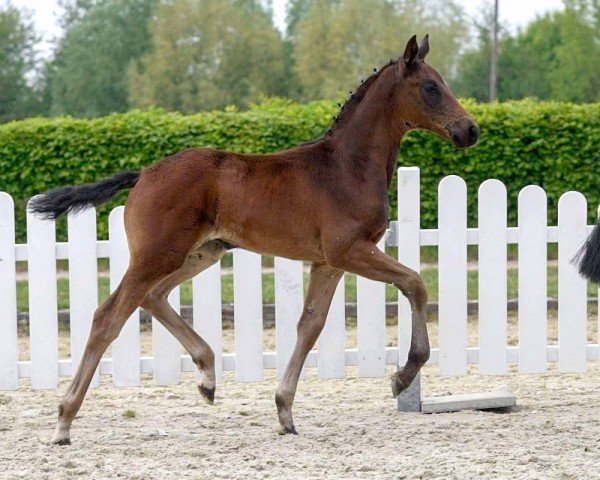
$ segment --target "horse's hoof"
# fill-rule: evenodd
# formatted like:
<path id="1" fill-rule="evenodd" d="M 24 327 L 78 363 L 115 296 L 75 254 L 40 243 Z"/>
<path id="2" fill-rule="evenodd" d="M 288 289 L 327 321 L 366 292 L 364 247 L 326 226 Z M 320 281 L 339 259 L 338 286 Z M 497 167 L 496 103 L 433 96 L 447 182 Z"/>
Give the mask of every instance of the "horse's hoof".
<path id="1" fill-rule="evenodd" d="M 214 404 L 215 388 L 208 388 L 200 385 L 198 388 L 201 395 L 207 404 L 212 405 Z"/>
<path id="2" fill-rule="evenodd" d="M 281 428 L 277 431 L 280 435 L 284 435 L 289 434 L 298 435 L 298 433 L 294 425 L 290 426 L 292 427 L 282 426 L 279 427 Z"/>
<path id="3" fill-rule="evenodd" d="M 394 398 L 398 396 L 402 391 L 406 389 L 406 386 L 402 383 L 398 377 L 398 373 L 397 373 L 392 376 L 391 381 L 391 385 L 393 396 Z"/>
<path id="4" fill-rule="evenodd" d="M 61 446 L 70 445 L 71 445 L 71 441 L 70 438 L 60 438 L 62 439 L 54 440 L 52 442 L 53 444 Z"/>

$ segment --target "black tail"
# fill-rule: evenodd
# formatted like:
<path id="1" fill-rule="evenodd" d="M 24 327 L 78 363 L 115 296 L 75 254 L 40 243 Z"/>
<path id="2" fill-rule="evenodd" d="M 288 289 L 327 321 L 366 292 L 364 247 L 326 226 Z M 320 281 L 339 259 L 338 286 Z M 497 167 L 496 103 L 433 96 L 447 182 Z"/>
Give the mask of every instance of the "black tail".
<path id="1" fill-rule="evenodd" d="M 574 259 L 578 265 L 580 274 L 589 280 L 600 285 L 600 218 L 599 218 L 591 234 Z"/>
<path id="2" fill-rule="evenodd" d="M 57 188 L 35 197 L 29 202 L 28 207 L 31 212 L 39 214 L 44 218 L 49 219 L 55 219 L 61 215 L 70 212 L 76 212 L 93 206 L 97 206 L 110 200 L 118 191 L 126 189 L 133 188 L 139 179 L 140 172 L 125 171 L 117 174 L 110 178 L 91 184 L 86 184 L 78 186 L 66 186 Z"/>

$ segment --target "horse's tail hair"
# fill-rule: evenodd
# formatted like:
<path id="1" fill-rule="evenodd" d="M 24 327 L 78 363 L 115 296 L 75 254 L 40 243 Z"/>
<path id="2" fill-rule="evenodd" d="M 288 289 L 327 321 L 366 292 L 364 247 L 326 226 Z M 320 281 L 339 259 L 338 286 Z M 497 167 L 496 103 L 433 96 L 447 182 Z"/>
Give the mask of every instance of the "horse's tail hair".
<path id="1" fill-rule="evenodd" d="M 574 262 L 578 265 L 579 271 L 582 276 L 595 283 L 600 284 L 600 218 L 599 218 L 592 232 L 575 257 Z"/>
<path id="2" fill-rule="evenodd" d="M 93 206 L 97 206 L 108 201 L 121 190 L 133 188 L 137 182 L 140 176 L 140 172 L 125 171 L 117 174 L 107 179 L 94 183 L 75 186 L 65 186 L 54 189 L 32 198 L 28 204 L 28 208 L 30 212 L 38 214 L 46 219 L 54 219 L 66 213 L 80 211 Z"/>

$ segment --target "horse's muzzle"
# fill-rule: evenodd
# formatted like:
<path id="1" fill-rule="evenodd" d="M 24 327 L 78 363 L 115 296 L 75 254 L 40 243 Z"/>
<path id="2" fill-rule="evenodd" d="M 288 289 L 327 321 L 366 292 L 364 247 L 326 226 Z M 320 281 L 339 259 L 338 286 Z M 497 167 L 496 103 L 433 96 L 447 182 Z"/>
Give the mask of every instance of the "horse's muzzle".
<path id="1" fill-rule="evenodd" d="M 465 117 L 450 123 L 445 127 L 449 134 L 453 142 L 457 148 L 466 148 L 476 144 L 480 133 L 478 126 L 470 117 Z"/>

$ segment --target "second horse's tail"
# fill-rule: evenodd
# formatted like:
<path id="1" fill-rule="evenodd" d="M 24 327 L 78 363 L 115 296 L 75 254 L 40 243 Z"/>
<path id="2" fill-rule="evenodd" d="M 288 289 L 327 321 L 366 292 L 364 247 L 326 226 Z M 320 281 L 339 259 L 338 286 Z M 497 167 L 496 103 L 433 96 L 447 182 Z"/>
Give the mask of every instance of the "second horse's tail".
<path id="1" fill-rule="evenodd" d="M 588 238 L 575 258 L 575 261 L 578 265 L 579 271 L 582 276 L 595 283 L 600 284 L 600 218 L 599 218 L 591 234 Z"/>

